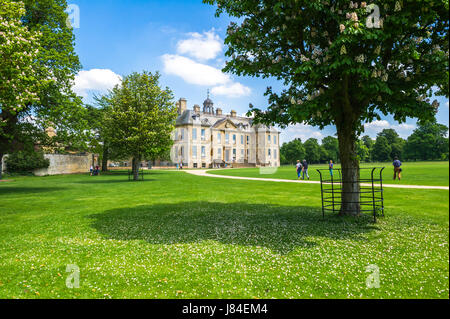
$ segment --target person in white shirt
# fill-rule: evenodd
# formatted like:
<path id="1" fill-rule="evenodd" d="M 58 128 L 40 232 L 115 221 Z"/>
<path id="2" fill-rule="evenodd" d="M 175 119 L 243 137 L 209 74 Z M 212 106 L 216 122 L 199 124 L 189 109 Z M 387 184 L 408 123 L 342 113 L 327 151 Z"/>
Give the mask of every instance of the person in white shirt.
<path id="1" fill-rule="evenodd" d="M 302 170 L 302 165 L 300 161 L 301 160 L 297 160 L 296 168 L 298 177 L 299 180 L 301 178 Z"/>

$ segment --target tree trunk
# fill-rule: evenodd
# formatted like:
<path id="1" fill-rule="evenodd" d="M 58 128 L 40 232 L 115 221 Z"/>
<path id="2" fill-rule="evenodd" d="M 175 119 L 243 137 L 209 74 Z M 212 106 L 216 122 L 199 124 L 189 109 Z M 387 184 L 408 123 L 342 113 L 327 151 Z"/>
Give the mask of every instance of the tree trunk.
<path id="1" fill-rule="evenodd" d="M 338 141 L 339 139 L 340 156 L 342 172 L 342 202 L 340 215 L 350 215 L 355 216 L 360 214 L 360 186 L 359 179 L 360 175 L 359 162 L 357 157 L 356 146 L 357 138 L 352 125 L 344 120 L 343 123 L 337 124 Z"/>
<path id="2" fill-rule="evenodd" d="M 132 163 L 132 169 L 134 180 L 137 181 L 139 180 L 139 175 L 140 159 L 138 158 L 133 158 Z"/>
<path id="3" fill-rule="evenodd" d="M 108 162 L 109 152 L 108 153 L 108 149 L 105 145 L 103 148 L 102 163 L 102 172 L 107 172 L 108 170 L 108 165 L 107 167 Z"/>
<path id="4" fill-rule="evenodd" d="M 0 180 L 2 180 L 2 176 L 3 164 L 2 166 L 3 162 L 2 162 L 3 160 L 3 156 L 4 156 L 1 152 L 0 154 Z"/>

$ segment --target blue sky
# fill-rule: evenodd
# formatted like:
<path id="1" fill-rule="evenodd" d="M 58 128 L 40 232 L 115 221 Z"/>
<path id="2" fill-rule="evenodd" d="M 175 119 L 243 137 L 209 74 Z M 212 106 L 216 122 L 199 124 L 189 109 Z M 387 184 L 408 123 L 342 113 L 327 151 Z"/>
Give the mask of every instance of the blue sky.
<path id="1" fill-rule="evenodd" d="M 119 77 L 137 71 L 147 70 L 152 72 L 160 71 L 162 85 L 171 87 L 177 99 L 183 97 L 187 99 L 189 109 L 195 104 L 201 105 L 206 97 L 207 90 L 211 89 L 211 95 L 216 107 L 221 107 L 226 114 L 235 109 L 239 114 L 247 113 L 249 103 L 264 109 L 268 102 L 263 95 L 268 85 L 279 91 L 281 85 L 275 80 L 240 77 L 230 74 L 224 74 L 220 71 L 224 65 L 225 61 L 223 41 L 230 18 L 223 16 L 216 19 L 214 7 L 204 4 L 199 0 L 166 0 L 162 1 L 138 0 L 129 1 L 119 0 L 79 0 L 68 2 L 79 7 L 79 24 L 74 31 L 76 38 L 76 49 L 84 70 L 77 76 L 75 90 L 84 97 L 85 102 L 92 103 L 92 94 L 105 92 L 119 81 Z M 300 136 L 303 141 L 310 137 L 321 139 L 326 136 L 335 134 L 335 127 L 327 127 L 324 131 L 308 126 L 300 124 L 282 131 L 281 141 L 284 142 Z M 403 124 L 396 123 L 391 117 L 383 117 L 382 120 L 367 125 L 366 133 L 373 137 L 384 128 L 395 128 L 401 136 L 407 137 L 416 126 L 416 121 L 412 119 Z M 442 103 L 437 117 L 440 123 L 449 125 L 449 109 L 448 100 L 444 98 L 437 98 Z"/>

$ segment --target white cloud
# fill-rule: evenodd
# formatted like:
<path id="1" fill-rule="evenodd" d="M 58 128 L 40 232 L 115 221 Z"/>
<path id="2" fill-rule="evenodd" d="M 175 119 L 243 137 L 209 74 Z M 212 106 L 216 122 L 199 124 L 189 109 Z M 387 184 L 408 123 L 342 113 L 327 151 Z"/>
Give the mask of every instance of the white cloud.
<path id="1" fill-rule="evenodd" d="M 377 120 L 370 123 L 366 123 L 364 124 L 365 130 L 365 134 L 367 134 L 372 137 L 376 137 L 376 135 L 384 129 L 393 129 L 403 138 L 407 138 L 412 132 L 416 127 L 416 125 L 404 123 L 400 124 L 392 124 L 390 123 L 386 120 Z"/>
<path id="2" fill-rule="evenodd" d="M 310 138 L 315 138 L 320 143 L 323 138 L 325 137 L 323 133 L 317 128 L 315 128 L 309 125 L 303 124 L 295 124 L 297 125 L 290 126 L 282 131 L 280 139 L 282 143 L 290 141 L 299 137 L 303 143 Z"/>
<path id="3" fill-rule="evenodd" d="M 216 58 L 221 51 L 222 53 L 222 41 L 219 36 L 214 33 L 214 30 L 202 33 L 189 33 L 189 39 L 182 40 L 177 43 L 177 50 L 178 54 L 186 54 L 199 60 L 210 60 Z"/>
<path id="4" fill-rule="evenodd" d="M 403 124 L 395 125 L 393 127 L 394 129 L 399 130 L 412 130 L 416 129 L 416 125 L 409 124 L 405 123 L 401 123 Z"/>
<path id="5" fill-rule="evenodd" d="M 225 84 L 231 81 L 230 77 L 222 72 L 221 70 L 215 68 L 204 64 L 198 63 L 188 58 L 182 56 L 166 54 L 162 57 L 164 65 L 164 73 L 170 74 L 178 76 L 188 83 L 192 84 L 208 86 L 221 85 Z"/>
<path id="6" fill-rule="evenodd" d="M 251 91 L 249 88 L 239 83 L 232 81 L 231 77 L 220 70 L 211 66 L 193 61 L 194 60 L 178 55 L 164 54 L 162 58 L 164 66 L 164 72 L 168 74 L 179 76 L 186 82 L 190 84 L 206 86 L 213 86 L 212 93 L 218 95 L 223 95 L 232 98 L 249 95 Z"/>
<path id="7" fill-rule="evenodd" d="M 370 123 L 365 123 L 364 126 L 366 130 L 375 129 L 375 130 L 380 129 L 380 131 L 384 129 L 389 128 L 390 126 L 389 122 L 385 120 L 377 120 Z"/>
<path id="8" fill-rule="evenodd" d="M 234 83 L 230 84 L 222 85 L 212 88 L 211 93 L 215 95 L 224 95 L 230 97 L 237 97 L 246 96 L 250 95 L 251 91 L 251 89 L 239 83 Z"/>
<path id="9" fill-rule="evenodd" d="M 75 77 L 75 83 L 73 88 L 74 92 L 83 97 L 85 97 L 88 95 L 88 91 L 96 91 L 105 92 L 121 82 L 122 79 L 121 76 L 108 69 L 92 69 L 87 71 L 85 70 L 80 71 Z"/>

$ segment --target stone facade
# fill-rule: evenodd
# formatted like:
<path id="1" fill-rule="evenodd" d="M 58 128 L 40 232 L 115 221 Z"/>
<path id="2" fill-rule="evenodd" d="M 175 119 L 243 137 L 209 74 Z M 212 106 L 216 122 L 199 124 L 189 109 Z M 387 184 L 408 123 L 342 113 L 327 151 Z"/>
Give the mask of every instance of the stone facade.
<path id="1" fill-rule="evenodd" d="M 280 132 L 274 128 L 261 125 L 253 125 L 253 118 L 238 116 L 235 111 L 223 116 L 221 108 L 215 109 L 212 101 L 208 98 L 204 101 L 202 112 L 199 105 L 194 105 L 192 110 L 187 109 L 187 101 L 181 98 L 177 103 L 179 116 L 176 123 L 176 129 L 173 135 L 174 143 L 171 152 L 171 158 L 174 163 L 182 163 L 185 168 L 212 168 L 228 166 L 239 167 L 252 167 L 269 166 L 276 167 L 280 166 L 280 153 L 279 138 Z"/>
<path id="2" fill-rule="evenodd" d="M 90 169 L 92 162 L 92 155 L 65 155 L 49 154 L 45 154 L 45 158 L 49 159 L 50 163 L 49 167 L 45 169 L 40 169 L 33 171 L 34 175 L 39 176 L 56 175 L 82 173 L 88 173 Z"/>
<path id="3" fill-rule="evenodd" d="M 33 174 L 37 176 L 62 175 L 67 174 L 88 173 L 93 162 L 93 158 L 92 154 L 80 155 L 69 155 L 49 154 L 45 154 L 44 157 L 49 160 L 50 164 L 48 168 L 42 169 L 37 169 L 33 171 Z M 3 156 L 3 163 L 2 167 L 3 173 L 7 173 L 7 168 L 5 162 L 7 155 Z"/>

